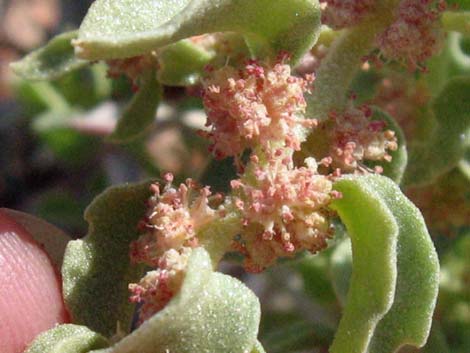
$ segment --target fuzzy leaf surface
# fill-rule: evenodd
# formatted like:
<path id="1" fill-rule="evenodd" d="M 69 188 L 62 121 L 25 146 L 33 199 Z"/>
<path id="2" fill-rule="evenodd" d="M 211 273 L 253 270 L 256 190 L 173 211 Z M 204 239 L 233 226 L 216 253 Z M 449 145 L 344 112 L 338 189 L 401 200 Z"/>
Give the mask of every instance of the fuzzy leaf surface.
<path id="1" fill-rule="evenodd" d="M 365 184 L 392 214 L 398 228 L 396 260 L 397 271 L 396 286 L 392 305 L 390 309 L 378 323 L 374 331 L 367 349 L 368 353 L 385 353 L 394 352 L 405 344 L 421 347 L 425 344 L 431 327 L 433 313 L 437 297 L 439 277 L 439 265 L 434 246 L 428 233 L 423 219 L 419 211 L 401 192 L 398 186 L 390 180 L 382 176 L 371 175 L 364 177 L 348 178 L 337 183 L 342 191 L 344 183 L 353 182 Z M 344 288 L 348 282 L 348 267 L 350 255 L 349 245 L 345 242 L 338 247 L 332 257 L 332 272 L 342 275 L 340 280 L 335 281 L 339 289 L 339 294 L 344 293 Z M 354 247 L 353 250 L 353 277 L 355 272 L 354 261 Z M 354 277 L 350 279 L 352 289 Z M 346 302 L 346 310 L 350 303 Z M 354 245 L 354 235 L 351 236 Z"/>
<path id="2" fill-rule="evenodd" d="M 330 350 L 331 353 L 365 353 L 377 324 L 390 308 L 393 302 L 397 276 L 396 259 L 396 248 L 399 229 L 392 212 L 378 195 L 366 178 L 346 178 L 335 183 L 335 188 L 342 193 L 343 197 L 333 202 L 332 207 L 337 211 L 351 238 L 353 258 L 353 269 L 343 315 Z"/>
<path id="3" fill-rule="evenodd" d="M 78 36 L 78 30 L 66 32 L 55 37 L 48 42 L 45 46 L 34 51 L 19 61 L 12 64 L 12 68 L 15 73 L 24 78 L 30 80 L 50 80 L 59 78 L 65 74 L 89 64 L 88 61 L 80 59 L 75 56 L 74 48 L 70 42 Z"/>
<path id="4" fill-rule="evenodd" d="M 232 31 L 243 35 L 255 56 L 275 55 L 282 51 L 288 51 L 296 60 L 313 45 L 318 35 L 320 23 L 320 10 L 318 1 L 310 0 L 277 1 L 269 0 L 167 0 L 163 1 L 149 0 L 97 0 L 92 5 L 79 30 L 79 35 L 75 43 L 78 55 L 89 60 L 120 58 L 140 55 L 189 37 L 207 33 Z M 269 8 L 269 17 L 265 12 Z"/>
<path id="5" fill-rule="evenodd" d="M 189 260 L 187 272 L 181 290 L 167 305 L 164 309 L 142 324 L 138 329 L 111 348 L 92 352 L 97 353 L 165 353 L 169 352 L 188 353 L 200 352 L 205 353 L 242 353 L 249 352 L 255 347 L 262 352 L 256 342 L 260 317 L 260 308 L 258 299 L 246 286 L 236 279 L 213 271 L 210 256 L 203 248 L 198 248 L 193 251 Z"/>
<path id="6" fill-rule="evenodd" d="M 387 353 L 396 351 L 405 344 L 421 347 L 425 344 L 430 330 L 439 287 L 439 261 L 432 241 L 426 228 L 424 220 L 419 210 L 403 195 L 398 186 L 384 178 L 366 177 L 367 181 L 376 191 L 378 195 L 392 212 L 399 227 L 397 254 L 397 266 L 398 270 L 396 290 L 392 307 L 382 320 L 378 324 L 369 347 L 370 353 Z"/>
<path id="7" fill-rule="evenodd" d="M 138 238 L 137 224 L 146 211 L 145 202 L 150 195 L 148 188 L 149 183 L 112 187 L 97 197 L 85 212 L 85 218 L 89 224 L 89 233 L 82 239 L 71 241 L 67 246 L 62 269 L 64 299 L 67 306 L 75 323 L 82 324 L 103 335 L 109 337 L 115 334 L 118 320 L 122 330 L 129 331 L 134 307 L 128 300 L 128 284 L 139 280 L 143 269 L 139 266 L 131 266 L 129 256 L 129 243 Z"/>
<path id="8" fill-rule="evenodd" d="M 90 350 L 104 348 L 109 346 L 109 342 L 102 336 L 92 331 L 86 327 L 72 324 L 63 324 L 65 325 L 60 325 L 40 334 L 36 338 L 24 353 L 88 353 Z"/>

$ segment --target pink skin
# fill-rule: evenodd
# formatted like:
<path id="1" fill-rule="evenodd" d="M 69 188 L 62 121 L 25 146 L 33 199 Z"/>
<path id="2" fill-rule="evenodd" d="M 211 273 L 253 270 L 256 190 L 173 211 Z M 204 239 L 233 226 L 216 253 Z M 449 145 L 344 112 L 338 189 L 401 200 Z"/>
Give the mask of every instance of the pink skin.
<path id="1" fill-rule="evenodd" d="M 0 353 L 22 353 L 29 343 L 40 333 L 58 324 L 68 322 L 68 316 L 62 299 L 60 282 L 58 274 L 44 250 L 34 241 L 30 233 L 0 210 Z"/>

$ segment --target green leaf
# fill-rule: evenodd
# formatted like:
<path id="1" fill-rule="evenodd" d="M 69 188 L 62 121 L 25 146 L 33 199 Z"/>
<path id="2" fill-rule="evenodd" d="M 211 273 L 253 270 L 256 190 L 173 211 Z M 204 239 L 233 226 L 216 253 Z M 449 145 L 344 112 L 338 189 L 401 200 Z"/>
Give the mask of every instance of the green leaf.
<path id="1" fill-rule="evenodd" d="M 129 258 L 129 243 L 138 238 L 137 224 L 145 213 L 145 202 L 150 195 L 148 188 L 149 183 L 134 185 L 128 185 L 110 188 L 95 199 L 85 212 L 85 218 L 89 223 L 89 232 L 85 238 L 69 242 L 67 246 L 62 269 L 64 299 L 67 306 L 75 323 L 82 324 L 97 332 L 109 337 L 115 333 L 118 321 L 123 331 L 129 331 L 135 305 L 130 304 L 128 300 L 128 284 L 139 280 L 143 269 L 139 266 L 131 266 Z"/>
<path id="2" fill-rule="evenodd" d="M 400 347 L 406 344 L 422 347 L 425 343 L 431 326 L 432 318 L 437 296 L 439 277 L 439 266 L 436 252 L 428 233 L 423 219 L 417 208 L 403 195 L 397 185 L 387 178 L 381 176 L 372 175 L 368 176 L 344 179 L 334 185 L 347 196 L 348 187 L 362 188 L 366 197 L 372 196 L 378 200 L 384 208 L 388 209 L 393 218 L 388 220 L 384 218 L 381 223 L 396 223 L 398 230 L 396 261 L 397 271 L 396 286 L 392 305 L 389 311 L 381 318 L 376 327 L 367 349 L 368 353 L 387 353 L 394 352 Z M 347 264 L 349 247 L 344 242 L 336 251 L 332 258 L 333 270 L 338 262 Z M 353 290 L 356 256 L 354 252 L 354 236 L 350 228 L 353 245 L 353 274 L 350 291 Z M 335 281 L 341 285 L 339 293 L 344 293 L 344 288 L 347 284 L 347 273 L 343 272 L 343 282 Z M 346 312 L 350 304 L 348 291 L 348 299 L 346 303 Z M 363 273 L 364 278 L 370 278 L 369 274 Z M 334 261 L 335 257 L 339 258 L 343 261 Z M 341 207 L 339 211 L 341 216 Z"/>
<path id="3" fill-rule="evenodd" d="M 335 188 L 343 194 L 342 198 L 333 202 L 332 207 L 337 210 L 341 219 L 345 225 L 352 241 L 353 269 L 347 300 L 343 315 L 330 350 L 331 353 L 365 353 L 375 328 L 381 318 L 387 313 L 393 302 L 397 274 L 396 263 L 396 246 L 399 230 L 398 225 L 392 212 L 378 195 L 367 178 L 348 178 L 335 182 Z M 373 176 L 388 181 L 394 183 L 385 177 Z"/>
<path id="4" fill-rule="evenodd" d="M 260 309 L 258 300 L 254 294 L 237 279 L 213 271 L 211 260 L 208 253 L 202 248 L 196 248 L 190 258 L 186 275 L 181 290 L 164 309 L 145 322 L 136 330 L 109 349 L 98 351 L 102 353 L 165 353 L 169 352 L 186 353 L 202 352 L 211 353 L 242 353 L 249 352 L 254 346 L 259 349 L 256 345 L 256 339 L 260 317 Z"/>
<path id="5" fill-rule="evenodd" d="M 158 72 L 158 79 L 163 85 L 180 86 L 194 85 L 198 80 L 205 67 L 214 57 L 216 53 L 211 53 L 194 44 L 189 40 L 183 40 L 163 48 L 158 54 L 158 58 L 160 66 Z"/>
<path id="6" fill-rule="evenodd" d="M 438 321 L 434 321 L 431 330 L 428 341 L 426 345 L 420 352 L 425 353 L 451 353 L 448 345 L 446 341 L 446 338 Z"/>
<path id="7" fill-rule="evenodd" d="M 253 349 L 251 353 L 266 353 L 263 347 L 259 341 L 256 341 L 255 347 Z"/>
<path id="8" fill-rule="evenodd" d="M 70 42 L 77 37 L 78 31 L 74 31 L 66 32 L 55 37 L 51 40 L 43 47 L 31 53 L 19 61 L 12 64 L 11 66 L 14 72 L 25 79 L 32 80 L 49 80 L 56 79 L 65 74 L 89 64 L 88 61 L 80 59 L 75 56 L 74 48 Z"/>
<path id="9" fill-rule="evenodd" d="M 60 325 L 40 334 L 33 342 L 25 352 L 26 353 L 88 353 L 90 350 L 104 348 L 109 346 L 108 341 L 102 336 L 83 326 L 68 324 Z"/>
<path id="10" fill-rule="evenodd" d="M 162 89 L 156 79 L 155 71 L 145 72 L 142 78 L 142 83 L 138 91 L 134 96 L 128 106 L 127 106 L 118 122 L 116 127 L 112 134 L 108 137 L 108 140 L 113 142 L 120 143 L 129 142 L 137 138 L 149 128 L 155 119 L 156 111 L 160 101 L 162 93 Z"/>
<path id="11" fill-rule="evenodd" d="M 385 353 L 394 352 L 405 344 L 421 347 L 426 343 L 431 325 L 438 292 L 439 278 L 439 263 L 435 249 L 420 211 L 403 195 L 398 186 L 385 178 L 367 177 L 366 179 L 370 186 L 375 189 L 377 194 L 392 212 L 399 228 L 397 252 L 397 262 L 398 274 L 394 301 L 392 307 L 378 325 L 369 347 L 370 353 Z"/>
<path id="12" fill-rule="evenodd" d="M 146 53 L 158 48 L 192 36 L 208 33 L 233 31 L 244 35 L 248 45 L 256 56 L 275 55 L 280 51 L 286 51 L 292 54 L 295 61 L 307 50 L 312 47 L 318 35 L 320 23 L 320 8 L 317 0 L 299 0 L 283 1 L 261 0 L 257 1 L 247 0 L 168 0 L 164 1 L 144 0 L 98 0 L 93 3 L 79 30 L 79 35 L 74 44 L 79 56 L 91 60 L 129 57 Z M 269 15 L 265 12 L 269 9 Z"/>
<path id="13" fill-rule="evenodd" d="M 407 186 L 416 185 L 424 185 L 432 182 L 438 177 L 451 169 L 457 165 L 464 155 L 466 144 L 466 134 L 470 126 L 470 77 L 456 77 L 449 81 L 442 90 L 438 97 L 433 101 L 432 106 L 437 125 L 430 136 L 412 146 L 410 153 L 409 163 L 404 175 L 403 184 Z"/>
<path id="14" fill-rule="evenodd" d="M 398 146 L 397 150 L 388 152 L 392 158 L 391 162 L 383 161 L 378 163 L 374 162 L 370 164 L 383 166 L 383 175 L 388 177 L 399 184 L 401 181 L 406 169 L 408 160 L 408 156 L 406 142 L 404 134 L 398 123 L 388 114 L 376 107 L 373 107 L 373 120 L 378 120 L 385 121 L 387 124 L 386 129 L 389 129 L 395 132 Z"/>

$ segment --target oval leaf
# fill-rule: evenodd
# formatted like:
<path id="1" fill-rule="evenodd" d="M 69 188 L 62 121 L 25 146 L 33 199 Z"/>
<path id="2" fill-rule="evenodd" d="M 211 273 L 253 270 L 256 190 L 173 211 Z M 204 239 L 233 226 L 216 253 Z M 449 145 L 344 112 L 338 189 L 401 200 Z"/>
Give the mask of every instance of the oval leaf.
<path id="1" fill-rule="evenodd" d="M 339 214 L 351 238 L 353 258 L 353 269 L 345 309 L 332 345 L 330 349 L 330 353 L 364 353 L 368 345 L 378 321 L 385 315 L 392 305 L 395 289 L 397 272 L 396 265 L 396 245 L 399 231 L 397 223 L 391 211 L 376 193 L 374 187 L 370 186 L 366 178 L 348 178 L 335 182 L 335 188 L 343 194 L 342 198 L 335 201 L 332 206 Z"/>
<path id="2" fill-rule="evenodd" d="M 41 334 L 37 337 L 25 352 L 26 353 L 88 353 L 90 350 L 104 348 L 109 346 L 108 341 L 102 336 L 83 326 L 68 324 L 60 325 Z"/>
<path id="3" fill-rule="evenodd" d="M 233 31 L 244 35 L 249 47 L 256 56 L 275 55 L 281 51 L 288 51 L 296 60 L 315 43 L 320 24 L 320 9 L 318 1 L 310 0 L 277 1 L 267 0 L 254 1 L 250 0 L 167 0 L 163 1 L 145 0 L 97 0 L 92 5 L 79 30 L 79 38 L 74 42 L 79 56 L 91 60 L 129 57 L 143 54 L 185 38 L 207 33 Z M 269 17 L 265 14 L 269 8 Z"/>
<path id="4" fill-rule="evenodd" d="M 397 248 L 397 265 L 398 269 L 395 295 L 392 307 L 380 321 L 375 330 L 367 351 L 371 353 L 387 353 L 394 352 L 400 347 L 407 344 L 419 347 L 424 345 L 428 337 L 437 296 L 439 276 L 439 266 L 436 252 L 428 233 L 423 219 L 417 208 L 403 195 L 397 185 L 386 178 L 374 175 L 357 178 L 357 182 L 365 183 L 374 191 L 376 195 L 391 211 L 399 229 Z M 335 257 L 346 259 L 339 262 L 348 264 L 349 248 L 346 242 L 340 245 L 333 255 L 332 259 L 333 271 L 338 261 L 334 261 Z M 346 272 L 344 281 L 338 281 L 342 294 L 348 281 Z M 339 183 L 353 182 L 353 178 Z"/>
<path id="5" fill-rule="evenodd" d="M 131 141 L 138 137 L 148 129 L 154 121 L 156 116 L 156 112 L 162 95 L 162 89 L 156 79 L 156 73 L 152 70 L 142 76 L 142 83 L 137 92 L 132 99 L 128 106 L 127 106 L 118 122 L 116 127 L 112 134 L 107 139 L 112 142 L 122 143 Z"/>
<path id="6" fill-rule="evenodd" d="M 180 293 L 172 299 L 164 309 L 142 324 L 138 329 L 109 349 L 98 351 L 102 353 L 165 353 L 169 352 L 186 353 L 200 352 L 205 353 L 243 353 L 250 352 L 254 346 L 259 352 L 263 352 L 256 344 L 256 339 L 260 317 L 260 309 L 259 302 L 255 295 L 237 279 L 213 271 L 211 260 L 208 253 L 202 248 L 196 248 L 190 258 L 186 275 Z"/>
<path id="7" fill-rule="evenodd" d="M 456 166 L 464 155 L 466 144 L 466 134 L 470 126 L 470 77 L 456 77 L 448 82 L 444 87 L 439 95 L 434 101 L 432 105 L 433 111 L 436 119 L 437 125 L 426 141 L 421 141 L 412 147 L 410 153 L 410 157 L 407 169 L 405 173 L 403 183 L 406 186 L 417 185 L 424 185 L 432 182 L 439 176 Z"/>
<path id="8" fill-rule="evenodd" d="M 49 80 L 56 79 L 65 74 L 89 64 L 88 61 L 80 59 L 75 56 L 74 48 L 71 43 L 72 40 L 77 38 L 78 31 L 74 31 L 66 32 L 55 37 L 43 47 L 31 53 L 18 62 L 11 64 L 13 71 L 20 76 L 29 80 Z"/>
<path id="9" fill-rule="evenodd" d="M 439 280 L 439 265 L 438 258 L 421 213 L 402 193 L 397 185 L 385 178 L 369 176 L 364 179 L 374 189 L 376 193 L 391 211 L 399 227 L 397 254 L 397 265 L 398 269 L 397 280 L 394 302 L 390 310 L 378 324 L 369 347 L 369 353 L 387 353 L 394 352 L 400 347 L 406 344 L 422 347 L 426 342 L 430 329 L 438 292 Z"/>
<path id="10" fill-rule="evenodd" d="M 134 309 L 134 305 L 128 302 L 128 284 L 138 281 L 143 271 L 142 266 L 130 266 L 129 251 L 129 243 L 138 238 L 137 224 L 144 214 L 146 209 L 145 202 L 150 195 L 148 188 L 149 183 L 134 185 L 128 185 L 110 188 L 96 198 L 85 212 L 85 218 L 89 223 L 89 232 L 85 238 L 69 242 L 65 254 L 62 270 L 64 299 L 74 322 L 87 326 L 91 329 L 108 337 L 112 336 L 116 331 L 118 321 L 123 331 L 129 331 Z"/>

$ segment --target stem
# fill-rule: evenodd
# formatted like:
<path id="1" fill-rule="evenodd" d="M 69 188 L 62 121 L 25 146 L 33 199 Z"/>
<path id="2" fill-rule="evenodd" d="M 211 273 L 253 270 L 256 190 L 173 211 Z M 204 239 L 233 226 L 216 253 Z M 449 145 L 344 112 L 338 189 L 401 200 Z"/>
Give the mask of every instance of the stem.
<path id="1" fill-rule="evenodd" d="M 308 102 L 307 116 L 321 120 L 326 118 L 328 114 L 331 110 L 343 110 L 347 102 L 347 92 L 354 77 L 364 56 L 368 54 L 374 46 L 374 42 L 376 35 L 384 30 L 393 21 L 394 8 L 400 0 L 389 0 L 381 2 L 377 5 L 377 9 L 370 16 L 357 26 L 345 31 L 332 45 L 327 56 L 322 62 L 316 76 L 314 94 L 306 98 Z"/>
<path id="2" fill-rule="evenodd" d="M 448 31 L 452 31 L 459 32 L 466 35 L 470 34 L 470 11 L 456 12 L 447 11 L 442 14 L 441 20 L 441 24 L 444 30 Z"/>
<path id="3" fill-rule="evenodd" d="M 228 250 L 234 237 L 241 231 L 242 224 L 240 216 L 237 212 L 231 211 L 224 217 L 213 222 L 210 222 L 198 232 L 198 236 L 200 243 L 210 255 L 214 269 L 216 268 L 221 259 Z"/>

